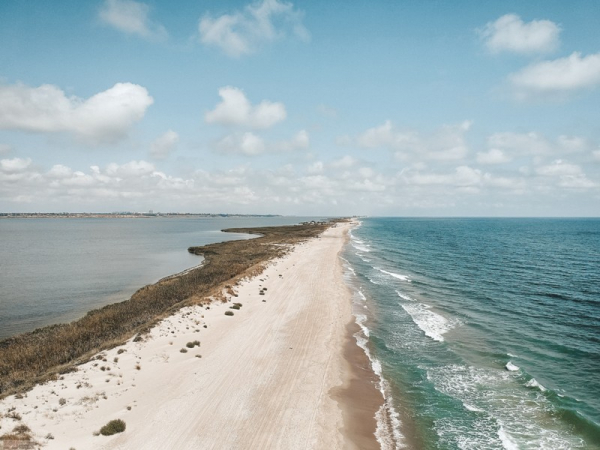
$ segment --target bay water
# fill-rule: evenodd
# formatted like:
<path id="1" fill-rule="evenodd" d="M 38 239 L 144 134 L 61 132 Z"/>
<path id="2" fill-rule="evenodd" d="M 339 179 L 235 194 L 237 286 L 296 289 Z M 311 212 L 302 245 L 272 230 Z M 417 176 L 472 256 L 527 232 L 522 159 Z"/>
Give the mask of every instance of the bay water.
<path id="1" fill-rule="evenodd" d="M 223 233 L 219 230 L 227 228 L 284 225 L 295 224 L 316 218 L 284 217 L 243 217 L 166 217 L 144 218 L 68 218 L 0 219 L 0 339 L 48 325 L 71 321 L 98 307 L 128 299 L 135 291 L 145 285 L 200 264 L 203 258 L 188 253 L 188 247 L 235 239 L 256 237 L 245 234 Z"/>

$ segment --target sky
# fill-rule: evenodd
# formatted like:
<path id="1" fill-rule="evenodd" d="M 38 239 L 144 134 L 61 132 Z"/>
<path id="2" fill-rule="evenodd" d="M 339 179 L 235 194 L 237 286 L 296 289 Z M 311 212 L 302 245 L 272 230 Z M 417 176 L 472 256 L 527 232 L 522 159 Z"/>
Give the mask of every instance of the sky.
<path id="1" fill-rule="evenodd" d="M 410 0 L 330 1 L 130 0 L 3 0 L 0 4 L 0 212 L 94 212 L 139 211 L 309 215 L 442 216 L 599 216 L 600 210 L 600 8 L 596 0 L 552 1 Z"/>

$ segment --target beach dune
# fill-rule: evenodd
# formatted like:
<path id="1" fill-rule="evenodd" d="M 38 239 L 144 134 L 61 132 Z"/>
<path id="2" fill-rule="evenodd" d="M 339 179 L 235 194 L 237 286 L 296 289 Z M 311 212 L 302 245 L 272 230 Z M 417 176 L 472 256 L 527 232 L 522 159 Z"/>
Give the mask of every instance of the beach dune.
<path id="1" fill-rule="evenodd" d="M 14 407 L 43 448 L 107 449 L 293 449 L 376 448 L 374 413 L 379 401 L 371 379 L 360 374 L 365 362 L 348 332 L 352 321 L 350 293 L 344 283 L 340 255 L 350 223 L 338 223 L 320 236 L 298 245 L 285 257 L 270 262 L 263 274 L 234 286 L 235 295 L 229 295 L 229 302 L 214 301 L 210 306 L 187 307 L 158 324 L 142 342 L 134 342 L 103 352 L 99 358 L 80 367 L 77 372 L 64 375 L 62 379 L 38 386 L 21 399 L 9 397 L 0 402 L 0 411 Z M 112 436 L 93 435 L 111 419 L 122 419 L 126 424 L 126 431 Z M 234 302 L 243 304 L 239 309 L 230 309 Z M 365 397 L 365 402 L 356 399 L 356 392 Z M 364 403 L 362 408 L 351 410 L 358 403 Z M 200 345 L 185 345 L 199 340 Z"/>

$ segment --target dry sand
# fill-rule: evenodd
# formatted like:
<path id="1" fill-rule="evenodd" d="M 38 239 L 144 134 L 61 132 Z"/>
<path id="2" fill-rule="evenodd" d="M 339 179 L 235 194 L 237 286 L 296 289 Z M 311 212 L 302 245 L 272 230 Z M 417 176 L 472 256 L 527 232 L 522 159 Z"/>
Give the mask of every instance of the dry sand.
<path id="1" fill-rule="evenodd" d="M 100 358 L 80 366 L 77 372 L 64 375 L 62 379 L 38 386 L 19 399 L 12 396 L 0 401 L 0 413 L 5 415 L 11 408 L 22 417 L 21 421 L 5 417 L 0 420 L 0 434 L 10 432 L 17 424 L 26 424 L 44 449 L 291 449 L 379 448 L 373 436 L 375 429 L 374 413 L 382 402 L 365 357 L 352 338 L 351 298 L 344 281 L 339 257 L 350 223 L 331 227 L 320 237 L 299 245 L 286 257 L 272 261 L 262 274 L 235 287 L 238 296 L 228 303 L 215 302 L 208 308 L 198 306 L 185 308 L 153 328 L 145 341 L 128 343 L 100 354 Z M 128 427 L 125 432 L 112 436 L 92 435 L 111 419 L 123 419 Z M 244 304 L 239 311 L 230 309 L 233 301 Z M 186 343 L 199 340 L 201 346 L 188 349 Z M 234 316 L 226 316 L 224 311 L 234 311 Z M 262 288 L 267 288 L 265 295 L 258 294 Z"/>

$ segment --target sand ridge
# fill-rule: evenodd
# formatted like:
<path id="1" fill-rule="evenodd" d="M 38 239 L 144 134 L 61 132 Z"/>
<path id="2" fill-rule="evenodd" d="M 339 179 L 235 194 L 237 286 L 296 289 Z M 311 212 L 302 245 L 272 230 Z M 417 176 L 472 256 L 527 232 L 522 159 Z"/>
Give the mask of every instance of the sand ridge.
<path id="1" fill-rule="evenodd" d="M 78 372 L 66 374 L 60 379 L 35 388 L 20 399 L 11 396 L 0 402 L 0 412 L 5 413 L 12 408 L 21 415 L 21 421 L 4 417 L 0 423 L 3 434 L 19 423 L 26 424 L 44 449 L 192 449 L 326 449 L 354 447 L 345 437 L 342 411 L 332 392 L 347 382 L 348 364 L 342 355 L 347 336 L 346 325 L 352 321 L 350 295 L 343 281 L 339 256 L 350 223 L 339 223 L 316 238 L 299 245 L 288 255 L 272 262 L 262 274 L 235 287 L 237 295 L 227 303 L 216 302 L 207 307 L 187 307 L 159 323 L 142 342 L 131 342 L 101 353 L 97 359 L 80 366 Z M 109 437 L 92 435 L 107 421 L 118 418 L 127 422 L 126 432 Z M 234 301 L 243 304 L 240 310 L 229 309 Z M 188 348 L 185 344 L 198 340 L 201 345 Z"/>

